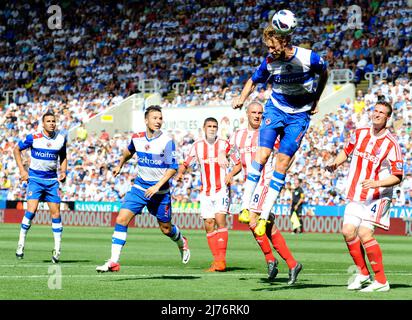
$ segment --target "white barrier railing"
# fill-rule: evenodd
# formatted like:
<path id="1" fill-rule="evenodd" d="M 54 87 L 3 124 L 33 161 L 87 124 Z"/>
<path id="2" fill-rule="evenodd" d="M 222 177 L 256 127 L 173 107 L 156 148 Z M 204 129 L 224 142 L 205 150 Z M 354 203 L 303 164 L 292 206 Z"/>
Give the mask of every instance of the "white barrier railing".
<path id="1" fill-rule="evenodd" d="M 181 93 L 186 94 L 187 87 L 187 83 L 185 82 L 177 82 L 172 84 L 172 89 L 174 89 L 176 94 L 180 94 Z"/>
<path id="2" fill-rule="evenodd" d="M 354 77 L 354 73 L 349 69 L 331 69 L 333 70 L 329 70 L 329 76 L 328 81 L 329 83 L 338 84 L 343 84 L 348 83 L 353 81 Z"/>
<path id="3" fill-rule="evenodd" d="M 364 74 L 365 79 L 369 81 L 369 88 L 371 88 L 372 87 L 374 83 L 374 79 L 375 79 L 377 75 L 380 81 L 387 78 L 388 74 L 384 71 L 376 71 L 372 72 L 368 72 Z"/>
<path id="4" fill-rule="evenodd" d="M 139 80 L 138 84 L 138 88 L 141 92 L 146 93 L 151 93 L 160 92 L 161 84 L 159 80 L 157 79 L 145 79 L 143 80 Z"/>

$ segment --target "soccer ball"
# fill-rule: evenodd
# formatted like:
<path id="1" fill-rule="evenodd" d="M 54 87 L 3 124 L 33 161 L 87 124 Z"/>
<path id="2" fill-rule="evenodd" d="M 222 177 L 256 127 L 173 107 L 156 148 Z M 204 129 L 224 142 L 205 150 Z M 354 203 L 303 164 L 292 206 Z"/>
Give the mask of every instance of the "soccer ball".
<path id="1" fill-rule="evenodd" d="M 288 35 L 292 33 L 295 29 L 297 25 L 297 20 L 293 12 L 292 12 L 288 10 L 281 10 L 277 12 L 276 12 L 272 18 L 272 25 L 276 32 L 281 35 Z"/>

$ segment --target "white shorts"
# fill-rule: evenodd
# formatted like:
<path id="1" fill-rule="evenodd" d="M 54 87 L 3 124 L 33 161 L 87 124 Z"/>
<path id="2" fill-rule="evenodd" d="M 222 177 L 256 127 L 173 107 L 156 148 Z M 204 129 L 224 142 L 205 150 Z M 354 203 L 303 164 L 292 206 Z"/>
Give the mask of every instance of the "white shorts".
<path id="1" fill-rule="evenodd" d="M 214 220 L 216 214 L 220 213 L 221 214 L 226 214 L 229 212 L 229 208 L 230 202 L 228 189 L 222 189 L 215 194 L 207 195 L 203 193 L 200 196 L 200 203 L 201 219 L 208 219 L 213 218 Z"/>
<path id="2" fill-rule="evenodd" d="M 263 186 L 259 184 L 256 187 L 251 200 L 249 208 L 251 212 L 252 211 L 259 214 L 262 212 L 262 208 L 264 201 L 265 201 L 268 190 L 268 186 L 264 185 Z"/>
<path id="3" fill-rule="evenodd" d="M 391 202 L 389 198 L 384 198 L 362 203 L 358 202 L 351 202 L 346 206 L 344 214 L 344 219 L 343 224 L 351 224 L 357 227 L 362 226 L 368 227 L 373 230 L 376 226 L 377 227 L 388 230 L 390 226 L 390 206 Z"/>

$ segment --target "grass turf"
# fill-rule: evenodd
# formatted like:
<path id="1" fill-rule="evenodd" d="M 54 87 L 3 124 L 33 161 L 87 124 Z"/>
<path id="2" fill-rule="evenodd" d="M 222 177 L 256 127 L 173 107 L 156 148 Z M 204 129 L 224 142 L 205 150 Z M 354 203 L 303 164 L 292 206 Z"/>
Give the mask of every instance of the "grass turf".
<path id="1" fill-rule="evenodd" d="M 292 235 L 284 233 L 284 237 L 295 258 L 303 264 L 304 268 L 294 286 L 287 286 L 288 270 L 286 263 L 275 253 L 279 261 L 279 273 L 275 281 L 268 283 L 264 258 L 250 232 L 230 231 L 227 256 L 228 271 L 223 273 L 207 273 L 203 271 L 210 265 L 211 256 L 203 230 L 184 230 L 184 234 L 188 238 L 192 257 L 188 265 L 182 265 L 176 245 L 156 229 L 129 229 L 127 243 L 122 252 L 120 273 L 96 274 L 95 266 L 103 263 L 110 255 L 112 228 L 64 227 L 61 263 L 55 266 L 50 262 L 53 243 L 51 227 L 38 225 L 32 227 L 27 237 L 24 260 L 16 260 L 15 254 L 20 224 L 0 224 L 0 300 L 24 299 L 83 300 L 100 299 L 126 300 L 130 299 L 143 300 L 202 300 L 311 300 L 354 300 L 363 299 L 410 300 L 412 290 L 412 241 L 411 237 L 391 236 L 376 236 L 382 248 L 386 274 L 391 286 L 391 292 L 370 294 L 348 291 L 345 286 L 354 269 L 352 260 L 340 235 L 332 234 L 312 234 Z M 50 289 L 57 286 L 62 289 Z"/>

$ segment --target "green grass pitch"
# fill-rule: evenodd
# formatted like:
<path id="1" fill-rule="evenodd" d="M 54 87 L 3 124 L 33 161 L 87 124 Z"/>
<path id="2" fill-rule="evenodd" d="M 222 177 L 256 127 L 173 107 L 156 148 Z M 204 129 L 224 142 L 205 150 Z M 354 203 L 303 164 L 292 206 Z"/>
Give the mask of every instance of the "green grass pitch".
<path id="1" fill-rule="evenodd" d="M 64 227 L 61 262 L 58 269 L 50 262 L 53 245 L 51 226 L 33 225 L 27 237 L 24 260 L 16 260 L 15 252 L 20 224 L 0 224 L 0 300 L 22 299 L 85 300 L 95 299 L 124 300 L 168 300 L 171 296 L 175 300 L 275 300 L 292 299 L 343 300 L 374 299 L 395 300 L 412 299 L 412 238 L 397 236 L 376 236 L 382 248 L 387 277 L 392 287 L 390 292 L 369 294 L 347 291 L 346 287 L 353 264 L 341 235 L 333 234 L 303 234 L 297 236 L 283 233 L 286 240 L 296 259 L 305 266 L 294 286 L 287 286 L 288 272 L 287 266 L 279 256 L 279 273 L 274 282 L 268 282 L 266 278 L 266 266 L 263 255 L 249 231 L 230 231 L 227 257 L 228 271 L 223 273 L 204 273 L 211 261 L 204 230 L 183 230 L 189 241 L 192 257 L 188 265 L 182 265 L 177 246 L 157 229 L 129 229 L 127 241 L 121 257 L 121 271 L 115 273 L 97 274 L 95 268 L 109 257 L 113 228 Z"/>

